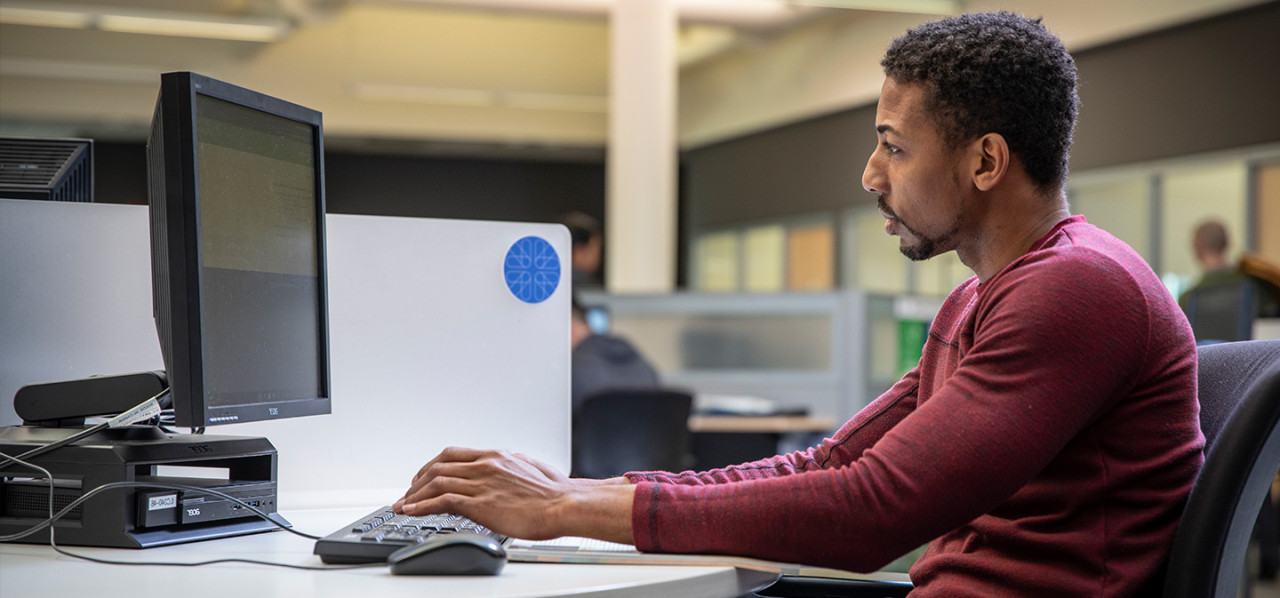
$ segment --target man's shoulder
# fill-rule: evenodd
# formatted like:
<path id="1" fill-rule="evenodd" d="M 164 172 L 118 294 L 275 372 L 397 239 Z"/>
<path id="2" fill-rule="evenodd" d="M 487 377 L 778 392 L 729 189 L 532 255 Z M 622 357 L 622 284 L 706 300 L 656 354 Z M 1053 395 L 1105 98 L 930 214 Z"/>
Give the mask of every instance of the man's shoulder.
<path id="1" fill-rule="evenodd" d="M 1149 324 L 1153 312 L 1170 311 L 1164 303 L 1173 303 L 1161 281 L 1140 257 L 1107 239 L 1079 239 L 1056 243 L 1025 254 L 990 281 L 991 287 L 983 291 L 977 308 L 982 315 L 1007 314 L 1028 322 L 1054 320 L 1084 329 L 1113 328 L 1117 330 L 1138 330 Z"/>
<path id="2" fill-rule="evenodd" d="M 1023 255 L 1010 266 L 1009 270 L 1016 272 L 1014 278 L 1034 277 L 1064 285 L 1118 285 L 1133 290 L 1134 285 L 1146 292 L 1165 292 L 1159 278 L 1140 254 L 1125 242 L 1106 231 L 1081 219 L 1064 225 L 1054 237 Z"/>
<path id="3" fill-rule="evenodd" d="M 580 364 L 585 362 L 596 363 L 613 367 L 644 361 L 643 357 L 635 346 L 623 338 L 606 334 L 593 334 L 582 341 L 572 352 L 573 361 Z"/>
<path id="4" fill-rule="evenodd" d="M 1019 287 L 1023 290 L 1072 290 L 1074 294 L 1089 292 L 1116 291 L 1133 291 L 1140 287 L 1148 287 L 1159 284 L 1158 278 L 1140 258 L 1109 247 L 1090 244 L 1071 243 L 1056 245 L 1026 254 L 1017 260 L 1003 273 L 998 282 L 1004 285 Z"/>

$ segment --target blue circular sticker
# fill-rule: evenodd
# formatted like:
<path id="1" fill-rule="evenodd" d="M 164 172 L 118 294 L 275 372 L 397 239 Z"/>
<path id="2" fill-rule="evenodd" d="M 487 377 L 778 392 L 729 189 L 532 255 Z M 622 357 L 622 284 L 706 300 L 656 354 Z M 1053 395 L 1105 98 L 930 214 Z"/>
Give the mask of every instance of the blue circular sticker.
<path id="1" fill-rule="evenodd" d="M 527 236 L 516 241 L 507 252 L 504 263 L 504 275 L 507 286 L 514 296 L 526 303 L 541 303 L 550 297 L 558 286 L 561 276 L 561 263 L 555 249 L 544 239 L 534 236 Z"/>

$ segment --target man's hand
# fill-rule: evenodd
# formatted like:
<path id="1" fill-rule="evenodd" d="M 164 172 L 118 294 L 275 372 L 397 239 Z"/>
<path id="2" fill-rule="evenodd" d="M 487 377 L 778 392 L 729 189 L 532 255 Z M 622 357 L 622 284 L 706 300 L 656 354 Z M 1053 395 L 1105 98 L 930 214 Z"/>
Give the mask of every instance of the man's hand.
<path id="1" fill-rule="evenodd" d="M 504 535 L 537 541 L 567 535 L 583 536 L 631 544 L 631 506 L 634 488 L 623 478 L 604 480 L 571 479 L 547 465 L 521 454 L 449 447 L 421 468 L 414 477 L 404 497 L 392 506 L 395 511 L 411 515 L 446 513 L 463 515 Z"/>

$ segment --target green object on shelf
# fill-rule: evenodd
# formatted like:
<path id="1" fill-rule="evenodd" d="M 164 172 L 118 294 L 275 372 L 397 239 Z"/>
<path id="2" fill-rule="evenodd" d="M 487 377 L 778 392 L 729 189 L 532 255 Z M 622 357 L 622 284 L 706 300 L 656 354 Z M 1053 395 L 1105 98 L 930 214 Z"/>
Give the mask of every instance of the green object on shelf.
<path id="1" fill-rule="evenodd" d="M 898 358 L 897 363 L 899 376 L 909 371 L 917 365 L 922 355 L 924 344 L 928 334 L 929 323 L 924 321 L 908 319 L 898 319 Z"/>

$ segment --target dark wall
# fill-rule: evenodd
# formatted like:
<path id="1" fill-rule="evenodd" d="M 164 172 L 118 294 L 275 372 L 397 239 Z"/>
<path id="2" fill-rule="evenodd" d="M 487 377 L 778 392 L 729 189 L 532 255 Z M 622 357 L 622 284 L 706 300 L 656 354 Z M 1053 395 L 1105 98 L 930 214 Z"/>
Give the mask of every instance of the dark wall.
<path id="1" fill-rule="evenodd" d="M 1262 6 L 1076 53 L 1082 106 L 1071 160 L 1071 169 L 1082 170 L 1280 141 L 1280 1 Z"/>
<path id="2" fill-rule="evenodd" d="M 875 106 L 868 106 L 821 117 L 686 152 L 684 156 L 684 186 L 687 221 L 682 229 L 687 232 L 709 226 L 718 226 L 825 211 L 840 210 L 855 202 L 871 201 L 874 196 L 861 189 L 861 178 L 867 159 L 877 144 L 874 126 Z"/>
<path id="3" fill-rule="evenodd" d="M 602 218 L 604 210 L 605 174 L 603 163 L 577 163 L 459 159 L 377 155 L 328 151 L 325 156 L 327 211 L 337 213 L 517 221 L 554 221 L 566 211 L 577 210 Z M 147 200 L 145 145 L 141 143 L 95 143 L 95 200 L 99 202 L 145 204 Z"/>
<path id="4" fill-rule="evenodd" d="M 147 201 L 147 169 L 144 143 L 94 142 L 94 202 L 146 205 Z"/>
<path id="5" fill-rule="evenodd" d="M 518 221 L 553 221 L 566 211 L 578 210 L 602 219 L 606 184 L 604 165 L 599 163 L 532 162 L 412 157 L 328 152 L 326 156 L 326 192 L 329 213 L 339 213 Z"/>
<path id="6" fill-rule="evenodd" d="M 1076 53 L 1082 105 L 1071 156 L 1071 169 L 1082 170 L 1280 141 L 1280 19 L 1280 1 Z M 867 157 L 874 148 L 874 105 L 856 108 L 685 152 L 688 221 L 683 224 L 685 233 L 710 227 L 843 209 L 854 203 L 873 201 L 873 196 L 860 190 L 860 177 Z"/>

